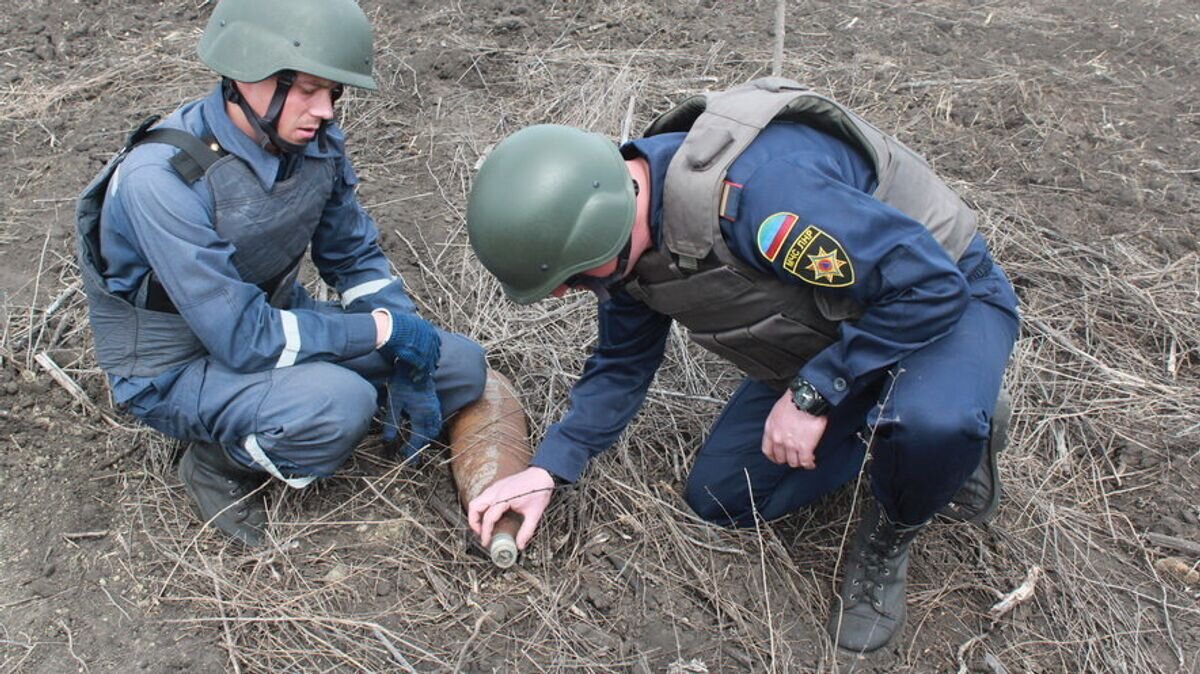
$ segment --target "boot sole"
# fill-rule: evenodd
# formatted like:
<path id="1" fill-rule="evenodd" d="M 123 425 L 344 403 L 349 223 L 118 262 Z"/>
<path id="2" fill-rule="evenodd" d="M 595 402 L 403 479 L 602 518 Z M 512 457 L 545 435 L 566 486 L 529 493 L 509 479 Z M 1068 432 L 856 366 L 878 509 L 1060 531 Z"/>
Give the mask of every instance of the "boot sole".
<path id="1" fill-rule="evenodd" d="M 849 655 L 866 656 L 876 654 L 892 645 L 903 630 L 907 621 L 907 607 L 905 606 L 899 618 L 896 629 L 891 633 L 885 641 L 877 646 L 865 650 L 844 646 L 838 642 L 837 626 L 839 621 L 832 614 L 826 625 L 827 634 L 836 646 L 838 652 Z M 840 603 L 840 598 L 836 600 Z"/>
<path id="2" fill-rule="evenodd" d="M 989 438 L 988 457 L 990 471 L 992 476 L 993 486 L 991 497 L 987 505 L 974 517 L 968 521 L 977 523 L 985 523 L 991 520 L 997 512 L 1002 495 L 1002 488 L 998 468 L 998 456 L 1007 447 L 1009 430 L 1012 414 L 1012 404 L 1011 397 L 1007 391 L 1002 388 L 997 403 L 996 410 L 997 414 L 993 414 L 993 421 L 999 421 Z"/>
<path id="3" fill-rule="evenodd" d="M 1007 446 L 1008 435 L 1012 412 L 1011 395 L 1003 388 L 999 396 L 993 417 L 993 422 L 1000 421 L 993 428 L 990 434 L 985 456 L 980 459 L 988 461 L 988 466 L 992 479 L 993 487 L 989 500 L 981 509 L 969 516 L 962 513 L 953 501 L 942 508 L 937 514 L 954 521 L 982 524 L 989 522 L 997 514 L 1002 496 L 1002 488 L 998 468 L 998 456 Z"/>

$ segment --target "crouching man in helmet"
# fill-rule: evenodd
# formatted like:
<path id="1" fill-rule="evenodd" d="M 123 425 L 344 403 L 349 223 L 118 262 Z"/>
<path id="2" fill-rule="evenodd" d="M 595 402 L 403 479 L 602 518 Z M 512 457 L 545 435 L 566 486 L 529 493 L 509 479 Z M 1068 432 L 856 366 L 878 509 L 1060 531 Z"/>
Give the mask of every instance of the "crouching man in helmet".
<path id="1" fill-rule="evenodd" d="M 526 128 L 503 140 L 485 160 L 471 188 L 467 226 L 473 250 L 512 300 L 526 304 L 576 288 L 591 289 L 600 297 L 598 342 L 571 394 L 569 413 L 549 428 L 528 469 L 496 484 L 469 504 L 470 522 L 486 543 L 494 522 L 509 508 L 525 516 L 517 545 L 527 544 L 550 499 L 555 481 L 577 481 L 589 459 L 612 444 L 639 408 L 661 360 L 672 319 L 687 327 L 692 340 L 742 369 L 746 375 L 700 447 L 685 491 L 689 505 L 703 518 L 723 525 L 752 527 L 756 513 L 769 520 L 800 509 L 857 476 L 869 450 L 870 493 L 847 554 L 846 572 L 827 627 L 839 647 L 859 653 L 890 643 L 906 619 L 905 588 L 910 542 L 939 510 L 957 519 L 987 519 L 1000 498 L 994 465 L 1009 415 L 1000 395 L 1003 372 L 1018 332 L 1017 297 L 977 231 L 974 213 L 912 151 L 838 104 L 785 79 L 771 78 L 689 100 L 653 123 L 645 138 L 617 148 L 605 138 L 573 128 L 545 125 Z"/>
<path id="2" fill-rule="evenodd" d="M 443 331 L 419 316 L 380 247 L 376 225 L 355 199 L 357 177 L 345 152 L 343 133 L 334 122 L 335 104 L 346 85 L 373 90 L 371 27 L 354 0 L 222 0 L 216 7 L 197 47 L 201 59 L 222 78 L 205 98 L 185 104 L 156 125 L 144 123 L 80 196 L 77 215 L 78 247 L 98 361 L 108 375 L 115 401 L 149 426 L 191 443 L 179 462 L 179 476 L 205 522 L 250 546 L 264 542 L 266 515 L 257 488 L 270 475 L 296 488 L 333 473 L 365 434 L 386 383 L 385 437 L 407 416 L 412 432 L 405 450 L 411 454 L 439 433 L 443 418 L 479 398 L 488 374 L 482 348 L 462 336 Z M 322 279 L 340 295 L 340 303 L 315 301 L 297 282 L 297 270 L 308 247 Z"/>

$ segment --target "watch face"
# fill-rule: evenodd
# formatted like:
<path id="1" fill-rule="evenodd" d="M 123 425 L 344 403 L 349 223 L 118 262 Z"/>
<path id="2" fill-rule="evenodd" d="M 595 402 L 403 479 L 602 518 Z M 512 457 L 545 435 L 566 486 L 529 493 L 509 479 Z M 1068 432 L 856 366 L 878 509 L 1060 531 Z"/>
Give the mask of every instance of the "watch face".
<path id="1" fill-rule="evenodd" d="M 806 409 L 810 409 L 813 403 L 817 402 L 816 400 L 816 396 L 812 395 L 813 391 L 809 387 L 805 387 L 796 392 L 796 396 L 799 400 L 800 405 Z"/>
<path id="2" fill-rule="evenodd" d="M 792 389 L 792 399 L 794 404 L 799 410 L 810 413 L 819 414 L 823 412 L 825 407 L 823 398 L 820 394 L 811 384 L 806 381 L 800 381 L 793 384 Z"/>
<path id="3" fill-rule="evenodd" d="M 815 391 L 809 384 L 805 383 L 793 390 L 793 401 L 796 406 L 803 410 L 808 410 L 815 401 Z"/>

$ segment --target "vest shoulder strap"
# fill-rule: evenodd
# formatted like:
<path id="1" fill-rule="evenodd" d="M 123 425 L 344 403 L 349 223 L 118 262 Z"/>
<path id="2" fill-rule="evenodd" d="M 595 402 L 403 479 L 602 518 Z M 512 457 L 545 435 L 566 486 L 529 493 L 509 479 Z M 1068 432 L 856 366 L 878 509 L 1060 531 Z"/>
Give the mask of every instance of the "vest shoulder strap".
<path id="1" fill-rule="evenodd" d="M 758 135 L 786 106 L 807 89 L 796 82 L 782 78 L 762 78 L 700 99 L 692 98 L 651 125 L 647 135 L 674 130 L 688 130 L 688 135 L 668 166 L 663 206 L 665 222 L 676 224 L 665 229 L 664 241 L 668 249 L 679 257 L 681 267 L 693 268 L 696 260 L 704 259 L 712 249 L 722 181 L 730 165 Z"/>
<path id="2" fill-rule="evenodd" d="M 168 128 L 149 128 L 159 120 L 158 116 L 153 116 L 142 123 L 131 135 L 125 146 L 130 149 L 134 146 L 146 143 L 161 143 L 171 145 L 181 150 L 169 162 L 186 182 L 191 183 L 202 177 L 213 164 L 227 154 L 212 137 L 200 138 L 190 133 L 178 129 Z"/>
<path id="3" fill-rule="evenodd" d="M 658 117 L 648 128 L 645 135 L 683 131 L 688 134 L 668 168 L 663 208 L 665 221 L 670 224 L 663 233 L 668 250 L 678 256 L 680 267 L 696 269 L 696 261 L 710 254 L 717 234 L 711 223 L 717 223 L 723 181 L 728 169 L 767 124 L 777 120 L 796 122 L 815 127 L 851 143 L 866 154 L 879 174 L 889 163 L 891 155 L 885 136 L 862 118 L 830 99 L 814 92 L 795 81 L 779 77 L 769 77 L 750 81 L 725 91 L 694 96 Z"/>

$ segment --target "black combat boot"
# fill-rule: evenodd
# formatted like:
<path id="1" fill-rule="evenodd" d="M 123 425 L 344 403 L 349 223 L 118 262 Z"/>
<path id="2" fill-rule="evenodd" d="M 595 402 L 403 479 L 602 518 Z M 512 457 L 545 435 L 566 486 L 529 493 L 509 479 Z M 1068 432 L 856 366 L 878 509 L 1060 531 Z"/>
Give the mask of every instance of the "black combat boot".
<path id="1" fill-rule="evenodd" d="M 900 631 L 906 618 L 906 581 L 910 544 L 923 525 L 903 526 L 891 522 L 872 497 L 868 499 L 845 561 L 845 575 L 839 594 L 835 600 L 827 628 L 835 643 L 842 649 L 862 653 L 873 651 L 886 645 Z"/>
<path id="2" fill-rule="evenodd" d="M 1007 445 L 1008 432 L 1012 414 L 1012 403 L 1010 394 L 1002 389 L 992 416 L 992 424 L 988 444 L 977 468 L 955 494 L 949 503 L 940 510 L 939 514 L 952 520 L 982 523 L 991 519 L 997 511 L 1001 496 L 997 458 L 999 454 Z"/>
<path id="3" fill-rule="evenodd" d="M 187 492 L 192 498 L 202 519 L 226 534 L 251 547 L 260 546 L 263 542 L 266 517 L 264 505 L 260 496 L 247 496 L 262 484 L 265 478 L 264 474 L 239 465 L 220 446 L 206 443 L 192 443 L 181 458 L 178 467 L 178 474 Z"/>

